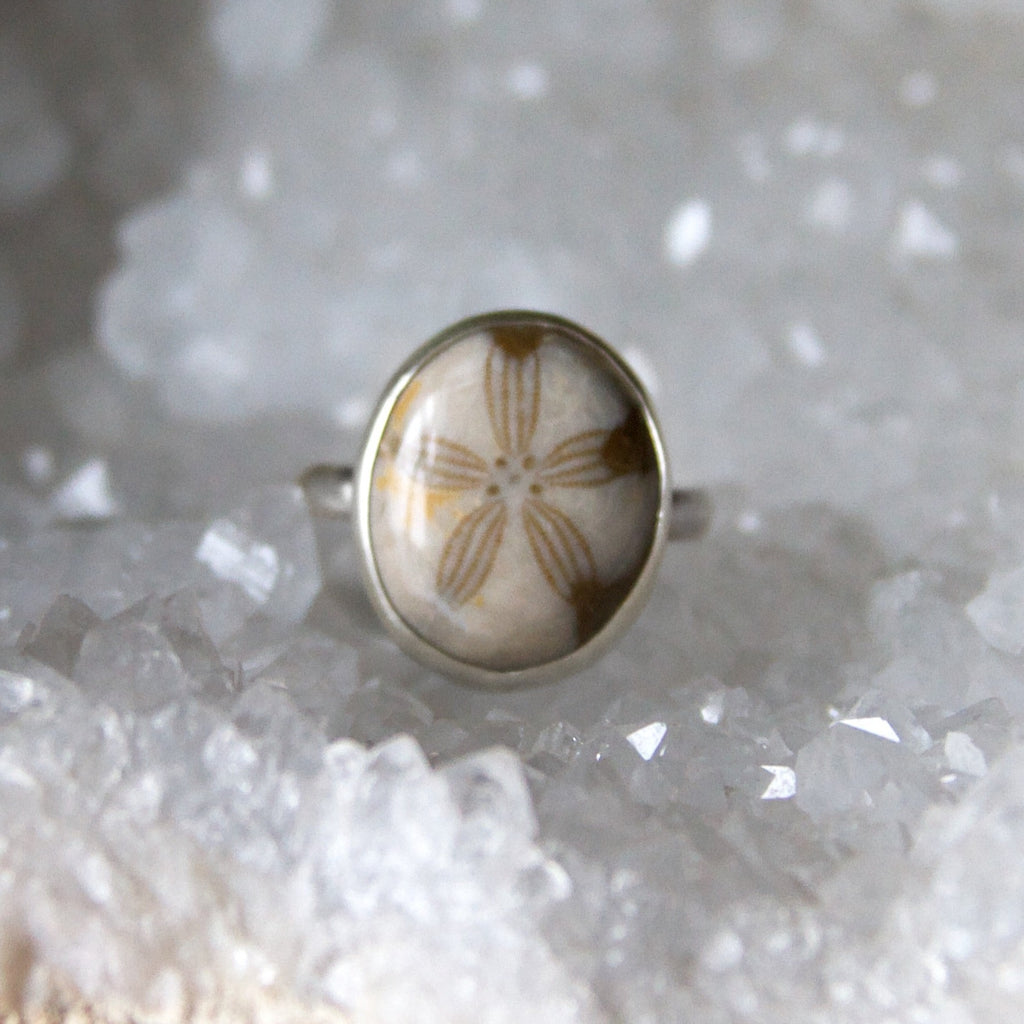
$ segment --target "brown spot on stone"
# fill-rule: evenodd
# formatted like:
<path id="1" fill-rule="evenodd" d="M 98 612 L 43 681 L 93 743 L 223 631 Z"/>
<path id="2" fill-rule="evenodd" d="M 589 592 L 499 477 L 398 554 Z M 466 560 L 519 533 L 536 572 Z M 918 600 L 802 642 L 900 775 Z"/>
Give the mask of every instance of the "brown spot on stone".
<path id="1" fill-rule="evenodd" d="M 523 359 L 534 353 L 541 343 L 546 329 L 538 325 L 528 324 L 517 325 L 504 325 L 491 328 L 492 341 L 509 357 L 516 359 Z"/>
<path id="2" fill-rule="evenodd" d="M 601 459 L 615 477 L 632 473 L 643 474 L 655 471 L 656 459 L 648 426 L 638 406 L 632 406 L 622 423 L 611 430 L 601 450 Z"/>
<path id="3" fill-rule="evenodd" d="M 573 588 L 570 601 L 576 615 L 577 623 L 577 647 L 582 647 L 601 631 L 625 601 L 634 586 L 636 575 L 632 574 L 624 578 L 617 579 L 605 584 L 595 578 L 579 581 Z"/>

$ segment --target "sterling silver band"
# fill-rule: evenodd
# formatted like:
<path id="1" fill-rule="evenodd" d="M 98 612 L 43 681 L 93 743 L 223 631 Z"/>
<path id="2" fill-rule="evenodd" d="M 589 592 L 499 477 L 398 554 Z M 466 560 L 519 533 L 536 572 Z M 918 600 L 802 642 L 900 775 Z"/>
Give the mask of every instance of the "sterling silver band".
<path id="1" fill-rule="evenodd" d="M 319 464 L 310 467 L 300 476 L 299 481 L 312 514 L 320 518 L 347 519 L 351 517 L 354 503 L 354 469 L 350 466 Z M 708 529 L 712 516 L 712 501 L 708 491 L 698 488 L 672 490 L 671 511 L 668 540 L 678 541 L 699 539 Z"/>

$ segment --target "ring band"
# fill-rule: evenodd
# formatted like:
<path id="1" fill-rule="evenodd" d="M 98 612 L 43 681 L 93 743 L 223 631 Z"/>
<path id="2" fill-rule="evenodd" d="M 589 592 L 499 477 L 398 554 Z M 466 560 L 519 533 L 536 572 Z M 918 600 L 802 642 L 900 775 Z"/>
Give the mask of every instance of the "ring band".
<path id="1" fill-rule="evenodd" d="M 352 466 L 322 463 L 308 467 L 299 478 L 299 484 L 304 492 L 311 514 L 319 518 L 344 520 L 351 518 L 355 492 L 355 472 Z M 712 520 L 712 501 L 708 491 L 701 488 L 677 488 L 672 490 L 668 541 L 688 541 L 700 539 L 706 532 Z"/>

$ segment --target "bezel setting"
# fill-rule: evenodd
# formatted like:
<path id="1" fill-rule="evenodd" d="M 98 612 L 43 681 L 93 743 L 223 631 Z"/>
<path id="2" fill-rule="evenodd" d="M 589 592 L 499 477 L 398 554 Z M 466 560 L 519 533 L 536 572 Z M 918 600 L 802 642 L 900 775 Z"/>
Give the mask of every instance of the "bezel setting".
<path id="1" fill-rule="evenodd" d="M 634 622 L 648 598 L 662 558 L 670 524 L 672 492 L 668 463 L 661 432 L 648 393 L 629 366 L 607 343 L 575 323 L 555 315 L 525 310 L 505 310 L 470 317 L 455 323 L 427 341 L 399 368 L 385 389 L 371 419 L 356 469 L 354 517 L 364 585 L 377 614 L 398 645 L 415 660 L 446 676 L 480 688 L 512 689 L 552 682 L 582 670 L 600 658 Z M 525 327 L 547 329 L 591 351 L 615 378 L 618 385 L 641 411 L 655 460 L 658 494 L 651 543 L 629 592 L 601 628 L 583 644 L 564 655 L 531 667 L 502 670 L 486 667 L 454 657 L 439 648 L 409 624 L 396 607 L 383 582 L 374 549 L 371 519 L 374 468 L 396 403 L 423 368 L 446 349 L 479 332 Z"/>

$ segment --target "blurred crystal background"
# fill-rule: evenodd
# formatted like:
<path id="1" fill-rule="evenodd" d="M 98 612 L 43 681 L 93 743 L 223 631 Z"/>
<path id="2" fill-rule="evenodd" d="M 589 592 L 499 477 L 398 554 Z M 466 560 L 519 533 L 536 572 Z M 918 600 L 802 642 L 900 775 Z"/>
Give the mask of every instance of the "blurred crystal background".
<path id="1" fill-rule="evenodd" d="M 88 1005 L 97 1020 L 438 1021 L 987 1022 L 1024 1015 L 1024 11 L 1018 0 L 613 0 L 361 2 L 244 0 L 4 0 L 0 35 L 0 1011 L 42 1021 Z M 346 530 L 310 520 L 290 481 L 311 461 L 352 459 L 377 390 L 412 347 L 462 315 L 508 306 L 538 307 L 577 319 L 621 348 L 656 394 L 677 479 L 715 487 L 719 515 L 707 540 L 672 550 L 651 603 L 626 641 L 593 670 L 554 686 L 505 696 L 473 692 L 417 668 L 382 635 L 359 591 Z"/>

